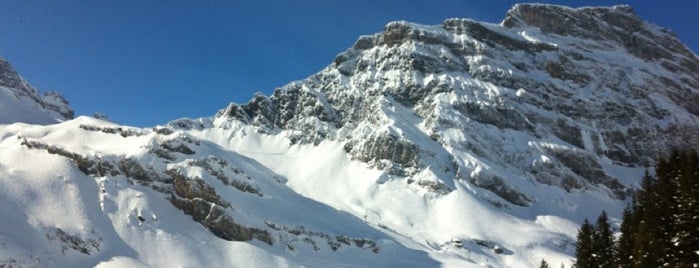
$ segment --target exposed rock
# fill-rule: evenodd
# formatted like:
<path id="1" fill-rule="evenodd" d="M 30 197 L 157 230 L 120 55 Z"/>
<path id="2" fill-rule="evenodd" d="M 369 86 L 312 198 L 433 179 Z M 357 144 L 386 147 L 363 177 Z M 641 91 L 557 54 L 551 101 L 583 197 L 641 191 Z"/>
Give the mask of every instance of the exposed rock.
<path id="1" fill-rule="evenodd" d="M 475 244 L 479 246 L 487 248 L 493 251 L 493 253 L 498 254 L 503 254 L 510 255 L 514 253 L 511 250 L 504 248 L 496 243 L 492 241 L 477 239 L 472 239 L 470 242 Z"/>
<path id="2" fill-rule="evenodd" d="M 488 190 L 496 194 L 511 203 L 520 206 L 529 206 L 534 200 L 516 189 L 512 187 L 508 184 L 500 177 L 496 176 L 481 175 L 479 176 L 474 176 L 469 179 L 469 182 L 474 185 Z"/>
<path id="3" fill-rule="evenodd" d="M 570 169 L 576 174 L 584 179 L 593 185 L 601 184 L 610 189 L 618 198 L 622 199 L 626 196 L 625 187 L 615 179 L 607 175 L 597 161 L 589 154 L 575 150 L 553 150 L 549 150 L 553 156 L 565 166 Z M 575 184 L 572 182 L 563 181 L 567 188 L 575 188 L 575 186 L 571 187 L 566 185 Z"/>
<path id="4" fill-rule="evenodd" d="M 511 108 L 504 106 L 490 106 L 469 102 L 461 102 L 454 105 L 454 109 L 455 109 L 466 117 L 479 122 L 496 126 L 500 128 L 510 128 L 516 130 L 529 131 L 533 131 L 534 128 L 520 112 Z"/>
<path id="5" fill-rule="evenodd" d="M 218 237 L 230 241 L 247 241 L 252 239 L 253 237 L 248 228 L 236 223 L 225 211 L 221 206 L 199 199 L 180 199 L 176 197 L 172 197 L 170 200 L 173 205 L 184 212 L 186 214 L 192 216 L 193 220 L 201 224 Z"/>
<path id="6" fill-rule="evenodd" d="M 399 165 L 403 168 L 417 168 L 420 159 L 418 147 L 410 141 L 388 134 L 373 136 L 365 140 L 360 144 L 354 145 L 350 147 L 346 145 L 345 149 L 357 159 L 361 161 L 374 163 L 380 168 L 386 167 L 380 160 L 388 160 L 395 165 Z"/>
<path id="7" fill-rule="evenodd" d="M 509 50 L 521 50 L 532 53 L 548 50 L 556 50 L 556 47 L 545 43 L 534 43 L 525 41 L 520 39 L 516 39 L 498 32 L 490 29 L 481 23 L 466 19 L 450 19 L 443 22 L 443 27 L 447 30 L 459 35 L 467 35 L 482 41 L 492 47 L 500 46 Z"/>
<path id="8" fill-rule="evenodd" d="M 174 193 L 179 197 L 190 200 L 202 201 L 226 208 L 230 207 L 230 204 L 223 200 L 214 189 L 199 178 L 189 178 L 180 174 L 175 170 L 168 170 L 167 174 L 173 179 Z"/>
<path id="9" fill-rule="evenodd" d="M 0 86 L 4 86 L 9 88 L 22 89 L 28 86 L 26 84 L 23 80 L 15 70 L 13 66 L 9 62 L 2 58 L 0 58 Z M 17 93 L 18 95 L 21 91 Z"/>
<path id="10" fill-rule="evenodd" d="M 195 153 L 196 152 L 186 145 L 186 142 L 184 142 L 180 140 L 169 140 L 160 144 L 160 148 L 161 148 L 170 152 L 175 152 L 187 155 L 191 155 Z"/>
<path id="11" fill-rule="evenodd" d="M 62 96 L 55 92 L 48 92 L 43 95 L 40 94 L 38 90 L 33 87 L 19 75 L 11 64 L 0 56 L 0 86 L 5 87 L 11 91 L 18 99 L 23 98 L 28 98 L 40 107 L 48 112 L 55 112 L 66 120 L 73 118 L 74 112 L 70 107 L 68 101 Z"/>
<path id="12" fill-rule="evenodd" d="M 95 238 L 81 238 L 80 236 L 74 235 L 69 234 L 60 228 L 49 228 L 46 232 L 46 237 L 49 241 L 59 243 L 61 250 L 62 254 L 65 255 L 67 250 L 73 250 L 86 255 L 90 255 L 96 253 L 100 251 L 102 246 L 101 239 Z"/>
<path id="13" fill-rule="evenodd" d="M 174 130 L 171 129 L 167 127 L 154 127 L 153 130 L 154 131 L 159 134 L 164 135 L 169 135 L 174 133 Z"/>
<path id="14" fill-rule="evenodd" d="M 106 133 L 111 134 L 118 134 L 125 138 L 127 137 L 140 136 L 145 134 L 135 129 L 131 129 L 120 127 L 101 127 L 86 125 L 80 125 L 79 127 L 84 130 L 89 131 L 93 131 Z"/>
<path id="15" fill-rule="evenodd" d="M 227 167 L 235 173 L 239 177 L 245 177 L 249 181 L 252 179 L 240 169 L 231 166 L 224 160 L 216 158 L 215 156 L 210 156 L 207 158 L 202 158 L 189 162 L 189 165 L 201 167 L 208 173 L 226 185 L 229 185 L 243 192 L 251 193 L 259 196 L 263 196 L 258 187 L 253 185 L 248 182 L 226 176 L 226 172 L 222 169 Z M 218 169 L 214 166 L 220 167 Z"/>
<path id="16" fill-rule="evenodd" d="M 509 28 L 531 26 L 540 28 L 543 32 L 589 39 L 615 42 L 625 48 L 631 53 L 644 60 L 672 59 L 674 54 L 680 54 L 693 61 L 681 61 L 692 69 L 699 66 L 693 53 L 677 40 L 675 34 L 663 29 L 663 34 L 659 35 L 649 30 L 645 23 L 634 11 L 630 6 L 624 5 L 615 6 L 611 8 L 605 7 L 586 7 L 574 9 L 567 7 L 551 5 L 517 4 L 509 11 L 502 25 Z"/>

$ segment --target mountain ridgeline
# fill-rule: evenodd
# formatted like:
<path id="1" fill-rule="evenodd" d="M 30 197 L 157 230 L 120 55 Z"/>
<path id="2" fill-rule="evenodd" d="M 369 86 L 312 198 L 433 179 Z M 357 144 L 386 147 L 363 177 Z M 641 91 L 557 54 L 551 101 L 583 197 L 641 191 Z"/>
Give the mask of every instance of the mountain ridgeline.
<path id="1" fill-rule="evenodd" d="M 576 9 L 545 5 L 515 5 L 500 26 L 463 19 L 451 19 L 438 26 L 426 26 L 403 22 L 390 22 L 382 33 L 361 37 L 352 48 L 338 55 L 332 64 L 314 76 L 277 89 L 269 98 L 258 94 L 247 104 L 230 106 L 216 115 L 258 126 L 261 132 L 272 134 L 285 133 L 292 143 L 318 143 L 324 140 L 341 141 L 350 156 L 404 178 L 430 168 L 440 178 L 425 184 L 437 191 L 449 192 L 455 180 L 462 180 L 487 189 L 514 205 L 527 206 L 536 198 L 509 182 L 511 177 L 562 187 L 568 191 L 601 188 L 621 200 L 629 190 L 603 169 L 603 163 L 629 167 L 648 167 L 670 148 L 696 147 L 699 142 L 699 75 L 699 59 L 669 31 L 643 21 L 627 6 Z M 482 169 L 484 165 L 501 167 L 496 169 Z M 401 122 L 392 122 L 398 116 Z"/>
<path id="2" fill-rule="evenodd" d="M 64 97 L 55 92 L 48 92 L 42 95 L 16 72 L 9 62 L 0 57 L 0 124 L 5 124 L 20 121 L 20 122 L 40 124 L 55 123 L 60 121 L 72 119 L 75 114 Z"/>
<path id="3" fill-rule="evenodd" d="M 391 22 L 380 33 L 361 37 L 319 73 L 276 89 L 271 96 L 256 94 L 247 104 L 231 104 L 211 117 L 177 120 L 152 128 L 134 128 L 86 117 L 72 119 L 72 112 L 62 98 L 41 97 L 3 61 L 0 74 L 0 90 L 19 93 L 0 95 L 0 102 L 41 111 L 66 122 L 47 126 L 22 124 L 0 125 L 0 224 L 10 219 L 18 232 L 0 231 L 0 266 L 42 266 L 47 263 L 63 266 L 241 266 L 254 267 L 301 266 L 536 267 L 543 259 L 555 266 L 572 264 L 578 227 L 585 218 L 594 218 L 604 208 L 612 222 L 619 217 L 646 170 L 674 148 L 699 149 L 699 58 L 670 31 L 641 20 L 629 6 L 571 8 L 551 5 L 519 4 L 512 7 L 499 25 L 466 19 L 448 19 L 440 25 L 421 25 L 403 21 Z M 42 116 L 38 122 L 6 116 L 10 122 L 51 123 Z M 35 105 L 20 99 L 21 92 L 30 92 Z"/>

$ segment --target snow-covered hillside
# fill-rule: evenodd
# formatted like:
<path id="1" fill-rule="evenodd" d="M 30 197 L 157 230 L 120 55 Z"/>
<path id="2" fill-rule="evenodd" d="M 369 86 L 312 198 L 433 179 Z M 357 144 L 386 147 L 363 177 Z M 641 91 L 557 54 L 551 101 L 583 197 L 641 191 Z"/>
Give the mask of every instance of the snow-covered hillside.
<path id="1" fill-rule="evenodd" d="M 0 57 L 0 124 L 7 124 L 15 122 L 21 122 L 33 124 L 50 124 L 66 120 L 73 118 L 73 112 L 68 103 L 63 97 L 54 92 L 49 92 L 41 96 L 39 92 L 23 79 L 6 60 Z"/>
<path id="2" fill-rule="evenodd" d="M 290 266 L 333 267 L 536 267 L 543 258 L 553 265 L 571 266 L 577 229 L 584 218 L 592 219 L 605 209 L 613 219 L 618 218 L 632 188 L 636 187 L 645 169 L 671 147 L 699 148 L 699 59 L 670 32 L 642 21 L 628 6 L 577 9 L 546 5 L 515 5 L 500 25 L 453 18 L 436 27 L 393 21 L 379 34 L 364 36 L 320 73 L 277 89 L 271 96 L 255 95 L 248 104 L 231 104 L 210 118 L 182 119 L 149 129 L 133 128 L 84 117 L 45 127 L 18 123 L 0 127 L 0 263 L 12 266 L 144 266 L 267 267 Z"/>
<path id="3" fill-rule="evenodd" d="M 165 128 L 147 129 L 127 128 L 88 117 L 80 117 L 64 123 L 49 126 L 9 125 L 0 130 L 2 182 L 0 193 L 3 214 L 0 241 L 2 263 L 20 266 L 35 266 L 82 267 L 100 264 L 121 264 L 129 266 L 135 263 L 158 267 L 228 267 L 267 267 L 289 265 L 371 265 L 404 266 L 414 264 L 428 266 L 435 263 L 426 253 L 405 247 L 389 234 L 368 225 L 361 219 L 300 195 L 286 187 L 286 180 L 254 161 L 206 140 L 200 140 L 186 133 Z M 380 263 L 374 258 L 378 254 L 387 256 Z"/>

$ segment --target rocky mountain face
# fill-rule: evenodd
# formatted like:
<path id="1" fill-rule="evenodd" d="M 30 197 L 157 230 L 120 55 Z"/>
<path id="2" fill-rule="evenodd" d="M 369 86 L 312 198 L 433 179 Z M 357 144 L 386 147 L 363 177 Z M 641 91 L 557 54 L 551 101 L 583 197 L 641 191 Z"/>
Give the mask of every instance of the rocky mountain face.
<path id="1" fill-rule="evenodd" d="M 45 124 L 72 119 L 75 114 L 64 97 L 55 92 L 48 92 L 42 95 L 18 74 L 11 64 L 4 59 L 0 57 L 0 102 L 4 105 L 0 109 L 3 113 L 0 117 L 0 124 L 5 124 L 20 121 L 18 122 Z"/>
<path id="2" fill-rule="evenodd" d="M 619 217 L 632 188 L 637 187 L 644 170 L 671 148 L 699 148 L 699 58 L 667 30 L 643 21 L 627 6 L 577 8 L 530 4 L 514 6 L 499 25 L 464 19 L 450 19 L 431 27 L 402 21 L 389 23 L 381 33 L 361 37 L 320 73 L 277 89 L 270 97 L 258 93 L 247 104 L 231 104 L 211 118 L 181 119 L 150 129 L 130 128 L 86 117 L 51 126 L 11 125 L 0 129 L 0 171 L 0 209 L 28 221 L 17 223 L 32 239 L 21 243 L 12 234 L 0 232 L 0 253 L 0 263 L 25 265 L 47 262 L 70 265 L 103 265 L 292 266 L 424 266 L 536 267 L 544 257 L 549 263 L 570 265 L 578 224 L 605 209 L 613 219 Z M 65 212 L 74 222 L 44 215 L 34 202 L 19 193 L 40 193 L 42 205 L 57 199 L 80 205 Z M 0 86 L 36 93 L 14 73 L 2 71 Z M 46 169 L 16 159 L 40 159 Z"/>
<path id="3" fill-rule="evenodd" d="M 258 126 L 262 133 L 276 134 L 284 131 L 292 143 L 318 143 L 324 140 L 339 140 L 353 158 L 370 164 L 402 179 L 427 169 L 435 173 L 439 179 L 425 184 L 447 194 L 457 179 L 488 189 L 514 205 L 529 206 L 536 198 L 508 182 L 511 176 L 561 187 L 566 190 L 605 189 L 615 198 L 623 199 L 628 188 L 602 169 L 604 163 L 630 167 L 646 167 L 670 148 L 696 147 L 699 142 L 699 98 L 699 61 L 696 55 L 679 42 L 673 33 L 643 21 L 627 6 L 576 9 L 546 5 L 515 5 L 500 26 L 463 19 L 451 19 L 436 27 L 400 22 L 389 23 L 382 33 L 361 37 L 352 48 L 338 55 L 333 64 L 314 76 L 278 89 L 269 97 L 258 95 L 245 105 L 232 105 L 216 115 Z M 498 166 L 488 170 L 483 166 Z"/>

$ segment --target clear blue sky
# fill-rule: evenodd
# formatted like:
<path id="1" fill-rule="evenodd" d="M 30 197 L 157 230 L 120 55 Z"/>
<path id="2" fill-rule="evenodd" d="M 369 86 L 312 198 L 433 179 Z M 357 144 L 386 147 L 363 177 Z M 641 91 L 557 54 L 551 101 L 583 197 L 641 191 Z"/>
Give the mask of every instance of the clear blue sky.
<path id="1" fill-rule="evenodd" d="M 426 24 L 438 24 L 447 18 L 459 17 L 499 23 L 515 1 L 478 1 L 455 0 L 445 1 L 306 0 L 284 1 L 41 1 L 29 0 L 0 0 L 0 55 L 10 61 L 25 78 L 42 92 L 50 90 L 58 91 L 68 99 L 78 115 L 91 115 L 95 112 L 106 114 L 119 123 L 138 126 L 151 126 L 182 117 L 210 116 L 230 102 L 245 103 L 258 91 L 269 94 L 276 88 L 292 81 L 302 79 L 329 65 L 337 54 L 352 46 L 358 36 L 380 32 L 389 21 L 402 20 Z M 623 2 L 611 1 L 538 1 L 573 6 L 629 4 L 646 20 L 674 31 L 696 53 L 699 49 L 699 0 L 652 1 L 640 0 Z"/>

